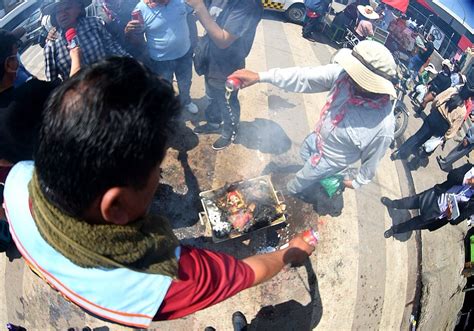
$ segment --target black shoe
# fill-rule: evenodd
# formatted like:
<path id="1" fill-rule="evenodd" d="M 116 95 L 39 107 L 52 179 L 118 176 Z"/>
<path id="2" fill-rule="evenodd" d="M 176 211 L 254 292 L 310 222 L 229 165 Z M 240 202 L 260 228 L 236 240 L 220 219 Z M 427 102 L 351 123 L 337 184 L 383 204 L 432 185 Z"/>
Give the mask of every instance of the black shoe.
<path id="1" fill-rule="evenodd" d="M 441 170 L 445 171 L 446 173 L 448 170 L 445 161 L 441 156 L 437 156 L 436 159 L 439 166 Z"/>
<path id="2" fill-rule="evenodd" d="M 389 238 L 393 236 L 394 235 L 394 231 L 393 228 L 390 228 L 384 232 L 384 237 L 388 239 Z"/>
<path id="3" fill-rule="evenodd" d="M 382 197 L 380 200 L 386 207 L 391 208 L 395 208 L 394 203 L 395 202 L 387 197 Z"/>
<path id="4" fill-rule="evenodd" d="M 221 136 L 213 143 L 212 148 L 217 151 L 217 150 L 221 150 L 229 146 L 232 142 L 232 138 L 228 138 Z"/>
<path id="5" fill-rule="evenodd" d="M 315 39 L 312 32 L 311 33 L 303 34 L 303 38 L 313 42 L 315 41 Z"/>
<path id="6" fill-rule="evenodd" d="M 221 133 L 221 126 L 220 124 L 206 123 L 202 125 L 200 125 L 198 126 L 193 129 L 193 132 L 196 134 L 210 134 Z"/>
<path id="7" fill-rule="evenodd" d="M 390 158 L 393 162 L 394 161 L 398 159 L 399 159 L 399 153 L 398 151 L 394 151 L 390 156 Z"/>
<path id="8" fill-rule="evenodd" d="M 246 319 L 244 315 L 239 311 L 235 312 L 234 312 L 232 316 L 232 323 L 234 330 L 235 331 L 243 331 L 247 329 L 248 324 Z"/>

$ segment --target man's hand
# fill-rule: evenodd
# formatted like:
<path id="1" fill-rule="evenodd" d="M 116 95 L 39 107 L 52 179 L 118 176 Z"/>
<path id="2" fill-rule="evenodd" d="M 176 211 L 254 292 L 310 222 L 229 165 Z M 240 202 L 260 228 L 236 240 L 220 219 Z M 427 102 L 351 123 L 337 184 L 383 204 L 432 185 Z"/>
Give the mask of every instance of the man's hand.
<path id="1" fill-rule="evenodd" d="M 258 74 L 258 73 L 246 69 L 242 69 L 236 71 L 229 76 L 229 78 L 234 77 L 238 79 L 242 82 L 242 88 L 247 87 L 253 85 L 258 82 L 259 82 L 260 78 Z"/>
<path id="2" fill-rule="evenodd" d="M 345 179 L 344 178 L 343 183 L 346 188 L 349 188 L 354 189 L 352 182 L 353 184 L 353 180 L 351 179 Z"/>
<path id="3" fill-rule="evenodd" d="M 136 20 L 132 20 L 128 22 L 125 28 L 125 34 L 133 33 L 140 34 L 144 32 L 144 26 L 140 21 Z"/>
<path id="4" fill-rule="evenodd" d="M 197 10 L 203 7 L 205 7 L 203 0 L 186 0 L 186 3 L 194 9 Z"/>
<path id="5" fill-rule="evenodd" d="M 450 202 L 448 202 L 447 211 L 446 209 L 447 219 L 450 220 L 451 220 L 452 216 L 452 207 Z"/>
<path id="6" fill-rule="evenodd" d="M 286 248 L 287 252 L 285 253 L 284 258 L 286 264 L 291 263 L 291 265 L 296 266 L 302 265 L 307 258 L 314 252 L 316 246 L 309 245 L 303 238 L 302 232 L 290 240 L 288 248 Z"/>
<path id="7" fill-rule="evenodd" d="M 81 51 L 80 52 L 80 47 L 78 46 L 75 47 L 70 49 L 69 51 L 71 58 L 80 59 Z"/>
<path id="8" fill-rule="evenodd" d="M 58 33 L 56 28 L 54 27 L 52 27 L 48 32 L 47 39 L 46 37 L 47 41 L 55 42 L 54 41 L 59 38 L 59 33 Z"/>
<path id="9" fill-rule="evenodd" d="M 469 144 L 469 142 L 467 138 L 464 138 L 462 144 L 463 142 L 463 147 L 467 147 Z"/>
<path id="10" fill-rule="evenodd" d="M 255 275 L 255 279 L 253 285 L 256 285 L 270 279 L 283 269 L 287 264 L 291 264 L 295 266 L 302 264 L 315 249 L 315 248 L 304 241 L 302 234 L 298 234 L 288 243 L 288 247 L 280 249 L 274 252 L 259 255 L 255 255 L 244 259 L 242 261 L 251 267 Z"/>

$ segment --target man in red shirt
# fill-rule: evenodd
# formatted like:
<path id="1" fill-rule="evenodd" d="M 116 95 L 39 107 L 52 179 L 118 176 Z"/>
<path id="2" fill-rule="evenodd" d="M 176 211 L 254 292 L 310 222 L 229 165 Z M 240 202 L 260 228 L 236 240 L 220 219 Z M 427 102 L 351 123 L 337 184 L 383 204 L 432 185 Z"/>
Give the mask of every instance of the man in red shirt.
<path id="1" fill-rule="evenodd" d="M 111 58 L 86 68 L 62 84 L 50 98 L 44 119 L 35 163 L 21 162 L 12 169 L 5 186 L 5 204 L 13 238 L 18 248 L 30 266 L 63 295 L 83 308 L 105 319 L 131 326 L 146 327 L 154 320 L 179 318 L 219 302 L 245 289 L 265 281 L 277 274 L 287 263 L 300 264 L 313 252 L 314 247 L 306 243 L 300 234 L 291 240 L 288 247 L 272 253 L 253 256 L 240 260 L 225 254 L 180 245 L 167 221 L 147 213 L 157 189 L 161 172 L 160 165 L 165 155 L 169 120 L 179 105 L 171 86 L 131 58 Z"/>

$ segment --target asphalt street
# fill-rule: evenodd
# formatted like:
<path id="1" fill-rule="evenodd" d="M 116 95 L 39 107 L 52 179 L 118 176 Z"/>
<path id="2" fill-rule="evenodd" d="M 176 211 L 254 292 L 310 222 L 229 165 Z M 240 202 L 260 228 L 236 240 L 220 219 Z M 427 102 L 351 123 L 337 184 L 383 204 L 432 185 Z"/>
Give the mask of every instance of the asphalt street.
<path id="1" fill-rule="evenodd" d="M 401 197 L 413 190 L 412 178 L 400 162 L 391 162 L 388 150 L 373 182 L 357 191 L 347 189 L 339 200 L 330 201 L 321 195 L 316 204 L 308 204 L 286 197 L 289 210 L 289 228 L 259 233 L 244 241 L 213 244 L 197 216 L 201 208 L 197 194 L 201 191 L 218 188 L 226 183 L 270 174 L 277 189 L 283 192 L 286 182 L 301 165 L 298 153 L 300 144 L 313 128 L 325 99 L 325 94 L 295 94 L 282 91 L 273 86 L 261 84 L 241 91 L 242 121 L 237 142 L 223 151 L 215 152 L 210 147 L 217 135 L 195 137 L 191 130 L 203 117 L 203 111 L 207 103 L 202 77 L 194 76 L 191 94 L 201 111 L 196 115 L 182 114 L 176 124 L 176 135 L 163 165 L 164 179 L 153 208 L 171 218 L 177 235 L 184 243 L 232 253 L 239 257 L 247 256 L 268 245 L 269 240 L 279 238 L 280 244 L 294 232 L 313 226 L 320 232 L 321 240 L 314 254 L 304 267 L 286 269 L 271 281 L 243 292 L 217 305 L 179 320 L 154 323 L 153 327 L 160 330 L 202 330 L 208 325 L 220 330 L 231 330 L 231 315 L 236 310 L 242 311 L 251 323 L 249 330 L 393 330 L 406 329 L 416 301 L 415 295 L 420 261 L 418 253 L 434 248 L 439 238 L 428 234 L 426 247 L 417 246 L 414 233 L 386 240 L 382 234 L 391 224 L 409 218 L 406 213 L 389 213 L 380 202 L 380 196 Z M 0 325 L 8 321 L 33 330 L 63 330 L 88 326 L 103 330 L 122 330 L 116 325 L 104 322 L 88 315 L 58 295 L 26 267 L 21 258 L 10 252 L 9 257 L 0 255 Z M 316 66 L 328 63 L 335 49 L 325 42 L 311 42 L 301 38 L 301 27 L 279 21 L 278 16 L 267 15 L 259 26 L 253 48 L 247 60 L 247 68 L 260 71 L 275 67 Z M 414 184 L 426 188 L 445 178 L 435 163 L 413 173 Z M 35 45 L 22 56 L 25 66 L 43 78 L 41 49 Z M 443 239 L 448 243 L 458 237 L 463 230 L 452 227 Z M 454 259 L 464 255 L 454 244 L 443 254 Z M 422 121 L 411 117 L 407 134 L 413 133 Z M 452 302 L 440 295 L 436 300 L 447 310 Z M 440 326 L 451 326 L 456 317 L 448 315 Z M 439 261 L 433 257 L 430 272 L 434 273 Z M 452 311 L 457 307 L 460 295 L 455 295 Z M 455 284 L 458 280 L 457 271 L 450 274 Z M 442 266 L 447 270 L 452 262 L 447 262 Z M 444 228 L 435 236 L 443 236 Z M 430 293 L 438 291 L 434 285 Z"/>

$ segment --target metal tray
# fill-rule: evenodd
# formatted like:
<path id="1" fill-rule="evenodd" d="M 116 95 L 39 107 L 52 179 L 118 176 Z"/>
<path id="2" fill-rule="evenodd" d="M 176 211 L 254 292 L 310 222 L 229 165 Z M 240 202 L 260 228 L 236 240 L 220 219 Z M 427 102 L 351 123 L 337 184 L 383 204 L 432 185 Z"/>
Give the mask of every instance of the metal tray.
<path id="1" fill-rule="evenodd" d="M 207 206 L 205 200 L 213 200 L 212 197 L 214 197 L 217 191 L 222 190 L 222 188 L 212 190 L 204 191 L 199 194 L 204 211 L 199 213 L 200 222 L 206 229 L 206 235 L 211 236 L 214 243 L 217 243 L 237 238 L 246 237 L 261 230 L 273 227 L 286 221 L 286 215 L 284 214 L 273 221 L 268 226 L 262 227 L 252 231 L 243 233 L 233 230 L 227 238 L 216 238 L 212 229 L 212 225 L 209 220 Z M 274 201 L 275 205 L 280 205 L 284 203 L 284 198 L 281 192 L 275 190 L 269 175 L 265 175 L 251 179 L 233 183 L 231 185 L 236 185 L 257 182 L 264 182 L 264 185 L 267 185 L 271 193 L 271 197 Z"/>

